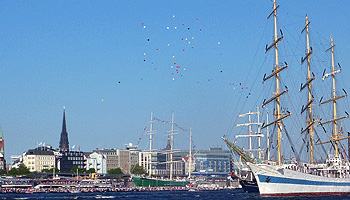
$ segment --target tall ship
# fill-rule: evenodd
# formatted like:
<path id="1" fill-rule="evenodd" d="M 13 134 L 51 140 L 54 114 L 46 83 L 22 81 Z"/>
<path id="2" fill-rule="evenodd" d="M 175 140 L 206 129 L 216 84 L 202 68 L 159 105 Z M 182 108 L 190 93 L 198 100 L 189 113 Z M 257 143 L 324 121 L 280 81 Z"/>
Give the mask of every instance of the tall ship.
<path id="1" fill-rule="evenodd" d="M 263 101 L 262 107 L 273 104 L 273 112 L 274 120 L 269 123 L 263 123 L 261 130 L 272 126 L 275 133 L 276 146 L 274 146 L 276 153 L 272 160 L 269 156 L 260 162 L 252 159 L 237 145 L 223 138 L 232 151 L 239 155 L 244 159 L 254 175 L 261 196 L 288 196 L 311 195 L 337 195 L 350 194 L 350 165 L 349 158 L 341 141 L 348 140 L 348 149 L 350 142 L 350 133 L 344 137 L 343 123 L 350 115 L 345 111 L 341 112 L 337 101 L 342 101 L 348 96 L 345 89 L 339 90 L 336 83 L 337 75 L 342 71 L 341 64 L 335 65 L 334 51 L 335 45 L 331 36 L 330 47 L 324 50 L 331 55 L 331 71 L 327 73 L 323 70 L 322 80 L 328 79 L 332 84 L 329 90 L 331 97 L 324 101 L 322 96 L 317 102 L 314 93 L 313 82 L 315 82 L 316 77 L 311 69 L 311 57 L 314 53 L 309 43 L 309 28 L 310 22 L 306 14 L 305 25 L 301 32 L 306 35 L 306 47 L 305 54 L 301 59 L 301 65 L 307 65 L 306 82 L 301 85 L 299 91 L 306 94 L 307 98 L 306 102 L 302 107 L 300 113 L 295 113 L 299 119 L 304 117 L 306 123 L 299 133 L 293 133 L 302 137 L 301 148 L 298 153 L 298 151 L 293 144 L 293 140 L 288 132 L 288 123 L 283 122 L 293 114 L 287 109 L 282 107 L 282 97 L 288 94 L 289 88 L 283 85 L 281 78 L 283 71 L 289 67 L 285 61 L 283 65 L 279 62 L 279 44 L 284 37 L 282 30 L 278 31 L 277 24 L 277 12 L 279 5 L 273 0 L 273 9 L 268 18 L 273 18 L 274 24 L 274 33 L 272 45 L 266 45 L 265 52 L 273 50 L 275 62 L 271 74 L 263 76 L 263 82 L 274 80 L 273 81 L 275 85 L 272 98 Z M 315 117 L 314 111 L 316 106 L 321 106 L 328 105 L 330 109 L 323 112 L 329 112 L 333 117 L 324 120 L 320 117 Z M 283 148 L 287 146 L 282 142 L 282 137 L 287 139 L 291 146 L 291 152 L 295 154 L 294 160 L 287 160 L 283 155 Z M 316 160 L 315 149 L 316 145 L 321 148 L 328 158 L 321 160 Z M 301 151 L 306 149 L 309 159 L 308 163 L 300 159 Z M 327 139 L 322 141 L 320 135 L 315 129 L 320 129 L 329 135 Z M 324 145 L 329 145 L 331 149 L 327 152 Z M 343 117 L 339 113 L 346 113 Z M 332 129 L 327 131 L 326 128 Z"/>
<path id="2" fill-rule="evenodd" d="M 247 148 L 243 148 L 242 150 L 246 155 L 248 157 L 253 161 L 260 161 L 264 158 L 262 154 L 266 150 L 261 148 L 261 137 L 264 137 L 264 134 L 261 134 L 260 128 L 262 124 L 259 117 L 261 113 L 259 111 L 259 107 L 257 107 L 257 112 L 250 112 L 238 115 L 239 118 L 249 118 L 247 123 L 236 124 L 237 127 L 248 127 L 248 134 L 236 135 L 235 134 L 235 138 L 247 139 L 248 143 Z M 247 165 L 243 164 L 241 155 L 238 160 L 234 163 L 238 168 L 238 174 L 239 182 L 245 192 L 252 193 L 259 192 L 258 186 L 255 178 L 251 171 Z M 257 148 L 254 148 L 253 141 L 251 141 L 255 138 L 257 138 L 258 142 Z M 256 115 L 257 117 L 257 122 L 253 122 L 251 118 Z M 257 126 L 257 132 L 253 132 L 253 126 Z"/>
<path id="3" fill-rule="evenodd" d="M 154 120 L 152 112 L 151 114 L 150 128 L 148 132 L 149 138 L 150 147 L 149 145 L 149 152 L 144 156 L 145 158 L 146 167 L 148 172 L 148 176 L 145 176 L 133 175 L 132 178 L 136 186 L 143 187 L 184 187 L 189 184 L 186 180 L 187 179 L 173 179 L 173 175 L 174 165 L 173 157 L 174 149 L 173 151 L 174 140 L 174 136 L 177 131 L 173 129 L 175 124 L 174 119 L 174 112 L 172 115 L 172 123 L 171 121 L 172 127 L 170 132 L 169 130 L 170 142 L 170 148 L 165 152 L 168 154 L 170 161 L 166 163 L 169 167 L 169 178 L 166 178 L 152 177 L 152 165 L 156 164 L 152 161 L 152 151 L 153 153 L 152 145 L 153 135 L 155 132 L 153 129 L 153 124 Z"/>

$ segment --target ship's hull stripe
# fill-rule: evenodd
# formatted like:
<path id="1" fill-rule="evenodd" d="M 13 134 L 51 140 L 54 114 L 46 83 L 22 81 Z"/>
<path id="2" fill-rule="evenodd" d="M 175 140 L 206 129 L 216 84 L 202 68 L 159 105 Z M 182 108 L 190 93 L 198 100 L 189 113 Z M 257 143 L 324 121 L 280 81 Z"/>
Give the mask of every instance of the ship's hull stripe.
<path id="1" fill-rule="evenodd" d="M 311 180 L 307 180 L 290 178 L 278 177 L 274 176 L 258 175 L 261 183 L 273 183 L 288 184 L 307 185 L 313 185 L 332 186 L 350 186 L 350 182 L 332 182 L 320 181 L 314 180 L 316 181 Z"/>
<path id="2" fill-rule="evenodd" d="M 350 192 L 306 192 L 302 193 L 281 193 L 265 194 L 260 194 L 260 196 L 319 196 L 336 195 L 346 195 L 350 194 Z"/>

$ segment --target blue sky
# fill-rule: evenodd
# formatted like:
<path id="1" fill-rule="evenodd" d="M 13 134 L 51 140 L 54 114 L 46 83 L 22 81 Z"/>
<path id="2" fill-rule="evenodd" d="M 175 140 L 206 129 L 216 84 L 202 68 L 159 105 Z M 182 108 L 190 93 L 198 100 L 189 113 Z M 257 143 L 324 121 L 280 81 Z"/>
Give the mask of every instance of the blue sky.
<path id="1" fill-rule="evenodd" d="M 226 147 L 220 137 L 224 135 L 232 135 L 234 131 L 231 127 L 241 109 L 245 112 L 256 107 L 257 102 L 254 96 L 260 93 L 261 77 L 272 69 L 272 62 L 267 62 L 259 75 L 257 73 L 265 59 L 264 48 L 272 39 L 272 21 L 265 19 L 272 9 L 272 2 L 266 1 L 83 1 L 5 1 L 0 3 L 1 14 L 0 21 L 0 67 L 0 120 L 5 139 L 5 152 L 7 160 L 13 154 L 21 154 L 41 142 L 58 147 L 62 123 L 62 107 L 66 106 L 67 127 L 70 145 L 80 146 L 82 151 L 90 151 L 96 148 L 123 148 L 126 143 L 137 143 L 149 121 L 151 111 L 156 118 L 170 121 L 174 111 L 176 124 L 186 129 L 192 127 L 194 142 L 198 150 L 216 146 Z M 342 62 L 344 78 L 349 75 L 350 57 L 350 25 L 349 2 L 344 0 L 334 2 L 326 1 L 290 1 L 280 0 L 279 22 L 285 29 L 284 33 L 286 37 L 290 34 L 291 41 L 303 43 L 304 39 L 300 32 L 304 25 L 305 14 L 308 13 L 315 36 L 322 38 L 323 45 L 332 33 L 337 46 L 337 58 Z M 157 133 L 154 145 L 157 149 L 164 148 L 167 140 L 165 134 L 172 127 L 160 122 L 154 124 Z M 180 131 L 175 140 L 175 148 L 188 149 L 188 132 Z M 148 143 L 145 135 L 140 142 L 140 149 L 147 149 Z M 243 106 L 243 99 L 250 93 L 247 104 Z M 350 84 L 345 82 L 345 88 L 350 88 Z M 294 54 L 302 55 L 303 50 Z"/>

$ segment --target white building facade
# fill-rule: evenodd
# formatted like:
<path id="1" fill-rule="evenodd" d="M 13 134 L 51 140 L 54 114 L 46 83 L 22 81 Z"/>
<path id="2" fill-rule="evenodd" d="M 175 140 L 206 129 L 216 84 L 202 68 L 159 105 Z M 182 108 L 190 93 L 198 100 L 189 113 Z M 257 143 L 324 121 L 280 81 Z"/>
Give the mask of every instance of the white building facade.
<path id="1" fill-rule="evenodd" d="M 101 174 L 107 174 L 107 160 L 105 155 L 97 153 L 98 152 L 92 152 L 87 159 L 86 169 L 88 170 L 92 168 L 94 168 L 96 172 L 96 173 Z"/>

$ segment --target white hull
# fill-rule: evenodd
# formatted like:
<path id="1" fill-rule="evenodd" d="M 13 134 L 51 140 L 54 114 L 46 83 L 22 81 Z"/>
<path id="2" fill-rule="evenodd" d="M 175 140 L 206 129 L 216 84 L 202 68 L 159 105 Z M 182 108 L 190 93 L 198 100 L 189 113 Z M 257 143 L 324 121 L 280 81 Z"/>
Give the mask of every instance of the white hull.
<path id="1" fill-rule="evenodd" d="M 331 178 L 314 175 L 309 174 L 282 168 L 275 166 L 263 164 L 253 164 L 249 163 L 249 167 L 250 167 L 257 181 L 260 193 L 260 195 L 265 196 L 287 196 L 310 195 L 329 195 L 350 194 L 350 178 Z"/>

